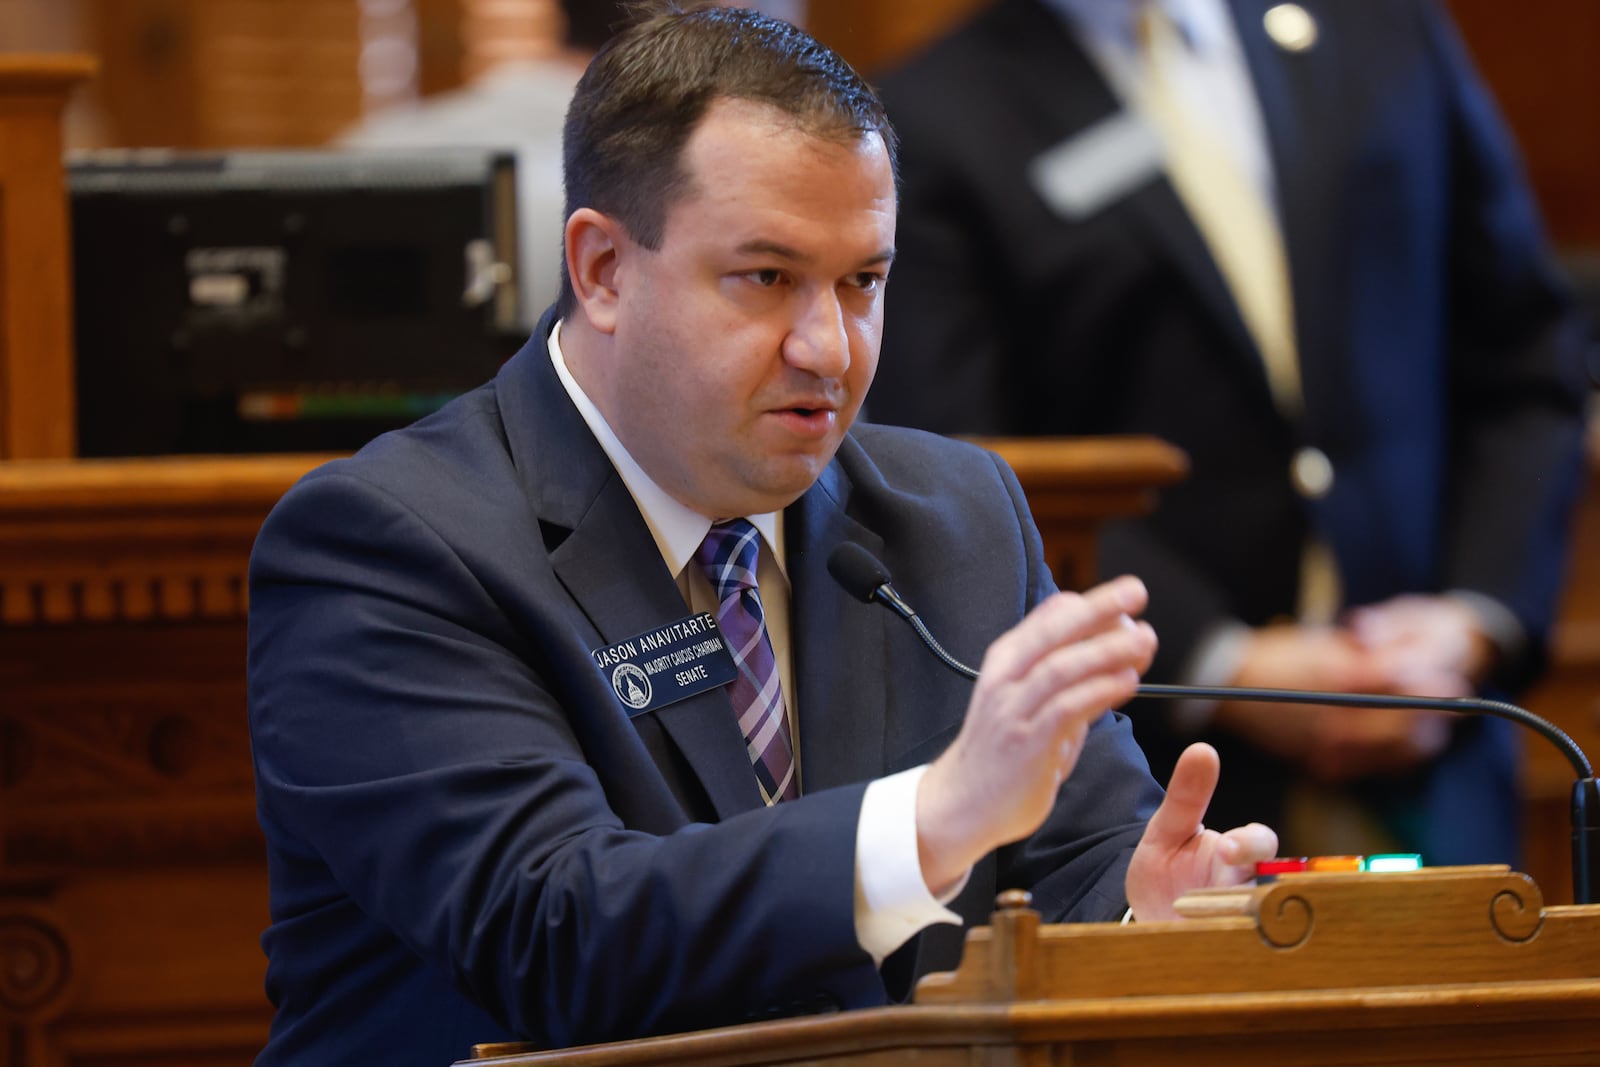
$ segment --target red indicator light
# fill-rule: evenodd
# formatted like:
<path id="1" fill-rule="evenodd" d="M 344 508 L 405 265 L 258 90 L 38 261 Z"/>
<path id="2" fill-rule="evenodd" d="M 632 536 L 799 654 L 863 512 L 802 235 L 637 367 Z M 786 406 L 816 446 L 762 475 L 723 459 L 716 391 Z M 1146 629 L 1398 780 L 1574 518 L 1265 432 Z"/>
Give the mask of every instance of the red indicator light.
<path id="1" fill-rule="evenodd" d="M 1285 873 L 1299 872 L 1306 870 L 1308 859 L 1304 857 L 1279 857 L 1271 860 L 1261 861 L 1257 863 L 1255 868 L 1257 876 L 1274 876 Z"/>

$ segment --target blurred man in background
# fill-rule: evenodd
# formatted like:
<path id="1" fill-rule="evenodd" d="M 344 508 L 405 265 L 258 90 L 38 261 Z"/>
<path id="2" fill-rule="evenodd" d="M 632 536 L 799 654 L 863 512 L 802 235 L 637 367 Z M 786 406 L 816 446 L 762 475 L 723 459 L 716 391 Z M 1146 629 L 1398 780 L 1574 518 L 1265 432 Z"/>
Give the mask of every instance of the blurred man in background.
<path id="1" fill-rule="evenodd" d="M 514 148 L 516 152 L 519 235 L 518 262 L 520 317 L 530 330 L 544 309 L 555 300 L 559 286 L 562 230 L 561 137 L 563 118 L 580 75 L 597 49 L 627 21 L 628 0 L 559 0 L 565 28 L 560 49 L 544 60 L 511 60 L 500 63 L 468 85 L 371 116 L 339 139 L 342 146 L 409 150 L 451 146 Z M 722 6 L 741 6 L 793 21 L 798 0 L 754 0 L 738 4 L 730 1 Z"/>
<path id="2" fill-rule="evenodd" d="M 1512 145 L 1445 14 L 1433 0 L 1354 5 L 1240 0 L 1001 0 L 881 84 L 904 148 L 900 250 L 871 416 L 881 421 L 988 434 L 1156 433 L 1188 452 L 1193 472 L 1149 517 L 1110 530 L 1101 566 L 1145 578 L 1161 645 L 1152 680 L 1454 696 L 1492 687 L 1513 693 L 1537 673 L 1556 603 L 1580 467 L 1582 330 L 1552 266 Z M 1136 709 L 1136 732 L 1159 776 L 1190 739 L 1215 742 L 1231 772 L 1212 809 L 1224 824 L 1253 817 L 1278 824 L 1291 851 L 1421 850 L 1430 863 L 1515 860 L 1517 832 L 1515 739 L 1508 724 L 1411 713 L 1230 703 Z"/>
<path id="3" fill-rule="evenodd" d="M 587 61 L 624 20 L 623 0 L 560 0 L 565 23 L 562 49 L 542 61 L 516 60 L 501 63 L 467 86 L 431 96 L 412 105 L 376 113 L 340 138 L 343 146 L 363 148 L 418 149 L 454 146 L 515 148 L 519 237 L 518 262 L 520 318 L 529 329 L 558 293 L 562 226 L 561 129 L 567 107 Z"/>

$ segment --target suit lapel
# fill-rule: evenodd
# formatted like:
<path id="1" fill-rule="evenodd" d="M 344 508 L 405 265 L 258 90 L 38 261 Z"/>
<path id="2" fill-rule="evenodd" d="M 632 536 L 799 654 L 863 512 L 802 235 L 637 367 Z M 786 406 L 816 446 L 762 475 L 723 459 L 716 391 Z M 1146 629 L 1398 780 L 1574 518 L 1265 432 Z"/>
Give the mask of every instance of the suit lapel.
<path id="1" fill-rule="evenodd" d="M 550 557 L 557 575 L 609 645 L 688 615 L 689 611 L 622 479 L 613 471 L 592 506 Z M 653 713 L 696 774 L 721 819 L 763 804 L 726 687 L 714 689 L 663 707 Z"/>
<path id="2" fill-rule="evenodd" d="M 1252 378 L 1259 379 L 1263 392 L 1270 392 L 1261 357 L 1229 288 L 1204 241 L 1170 182 L 1164 176 L 1160 181 L 1133 194 L 1128 201 L 1129 212 L 1136 226 L 1173 262 L 1188 284 L 1233 343 L 1227 349 L 1228 356 Z"/>
<path id="3" fill-rule="evenodd" d="M 889 717 L 886 652 L 884 626 L 889 614 L 880 606 L 864 604 L 847 594 L 826 571 L 826 557 L 835 545 L 852 540 L 881 556 L 882 540 L 846 514 L 843 506 L 848 487 L 836 459 L 816 485 L 786 511 L 786 560 L 791 587 L 792 643 L 803 787 L 808 792 L 877 777 L 885 773 L 884 732 Z"/>
<path id="4" fill-rule="evenodd" d="M 690 613 L 630 493 L 562 387 L 543 345 L 552 323 L 548 312 L 530 343 L 502 372 L 496 388 L 509 427 L 527 428 L 527 438 L 511 440 L 511 451 L 546 538 L 553 570 L 605 644 L 613 644 Z M 720 819 L 761 805 L 759 791 L 726 689 L 714 689 L 652 712 L 699 779 Z"/>
<path id="5" fill-rule="evenodd" d="M 1230 0 L 1239 38 L 1260 105 L 1277 191 L 1279 213 L 1290 274 L 1297 345 L 1309 416 L 1316 398 L 1333 395 L 1333 384 L 1325 375 L 1343 373 L 1343 361 L 1330 355 L 1342 350 L 1347 323 L 1330 313 L 1336 280 L 1327 273 L 1329 265 L 1339 262 L 1329 243 L 1336 241 L 1341 221 L 1329 206 L 1341 203 L 1340 183 L 1347 153 L 1341 122 L 1349 107 L 1341 105 L 1338 60 L 1343 48 L 1329 5 L 1300 0 L 1317 25 L 1318 39 L 1309 51 L 1297 53 L 1284 50 L 1265 32 L 1264 15 L 1276 0 Z"/>

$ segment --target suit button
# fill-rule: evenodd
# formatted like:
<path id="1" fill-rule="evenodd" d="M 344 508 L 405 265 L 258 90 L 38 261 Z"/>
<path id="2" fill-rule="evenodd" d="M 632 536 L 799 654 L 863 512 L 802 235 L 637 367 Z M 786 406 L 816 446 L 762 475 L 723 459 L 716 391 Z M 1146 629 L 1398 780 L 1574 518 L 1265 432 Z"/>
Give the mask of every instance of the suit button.
<path id="1" fill-rule="evenodd" d="M 1264 26 L 1269 36 L 1280 48 L 1293 53 L 1305 52 L 1314 46 L 1319 34 L 1315 20 L 1305 8 L 1295 3 L 1281 3 L 1268 10 L 1263 18 Z"/>
<path id="2" fill-rule="evenodd" d="M 1296 492 L 1306 499 L 1321 499 L 1329 493 L 1334 481 L 1334 468 L 1326 454 L 1315 447 L 1305 447 L 1296 452 L 1291 463 L 1290 472 L 1291 482 Z"/>

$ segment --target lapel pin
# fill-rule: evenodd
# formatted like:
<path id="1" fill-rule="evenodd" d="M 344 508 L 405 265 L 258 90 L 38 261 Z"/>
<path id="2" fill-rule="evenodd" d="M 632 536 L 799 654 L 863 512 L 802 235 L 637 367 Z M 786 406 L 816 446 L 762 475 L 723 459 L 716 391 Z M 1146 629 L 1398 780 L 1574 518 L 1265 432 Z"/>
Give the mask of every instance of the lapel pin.
<path id="1" fill-rule="evenodd" d="M 1297 53 L 1308 51 L 1316 42 L 1319 33 L 1315 20 L 1305 8 L 1295 3 L 1282 3 L 1272 7 L 1264 15 L 1264 26 L 1269 36 L 1279 47 L 1287 51 Z"/>

